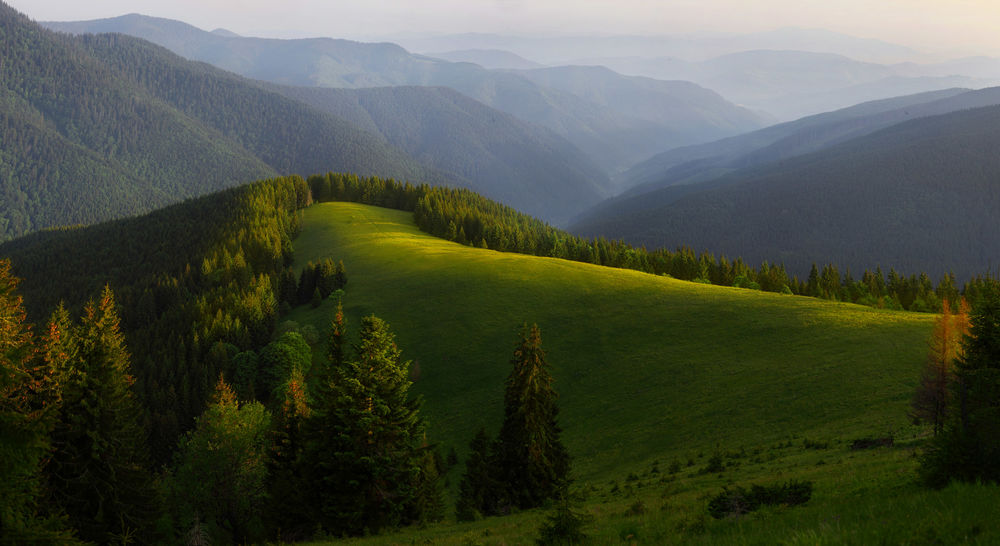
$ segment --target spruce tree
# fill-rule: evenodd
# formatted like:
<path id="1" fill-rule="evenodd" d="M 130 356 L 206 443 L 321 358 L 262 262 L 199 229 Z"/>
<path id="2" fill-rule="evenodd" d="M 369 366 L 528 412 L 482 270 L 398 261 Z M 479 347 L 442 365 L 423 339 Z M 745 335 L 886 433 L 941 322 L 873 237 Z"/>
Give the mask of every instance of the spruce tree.
<path id="1" fill-rule="evenodd" d="M 404 362 L 387 323 L 371 315 L 362 320 L 359 341 L 354 347 L 355 358 L 346 360 L 341 366 L 328 366 L 317 380 L 323 385 L 318 389 L 313 413 L 305 424 L 308 443 L 303 456 L 303 467 L 308 474 L 316 520 L 329 532 L 355 534 L 411 523 L 420 512 L 420 493 L 432 477 L 422 470 L 425 447 L 421 446 L 425 425 L 418 413 L 422 400 L 409 398 L 408 362 Z"/>
<path id="2" fill-rule="evenodd" d="M 53 503 L 67 512 L 71 524 L 85 540 L 104 543 L 116 538 L 134 537 L 146 528 L 154 510 L 151 478 L 146 469 L 145 435 L 140 423 L 142 411 L 133 393 L 133 379 L 112 291 L 106 286 L 99 299 L 86 305 L 83 320 L 73 334 L 76 355 L 66 364 L 68 369 L 59 421 L 53 433 L 54 450 L 47 474 Z"/>
<path id="3" fill-rule="evenodd" d="M 505 487 L 504 504 L 522 509 L 540 506 L 545 500 L 556 498 L 568 484 L 569 458 L 560 438 L 560 429 L 557 423 L 557 395 L 552 386 L 552 379 L 546 363 L 539 329 L 536 323 L 530 329 L 524 324 L 511 364 L 513 368 L 506 382 L 504 418 L 494 449 L 496 480 Z"/>
<path id="4" fill-rule="evenodd" d="M 268 496 L 266 514 L 270 526 L 279 540 L 293 541 L 308 538 L 313 526 L 309 518 L 308 498 L 302 493 L 308 489 L 303 480 L 301 461 L 303 446 L 303 424 L 311 412 L 308 400 L 307 386 L 302 372 L 296 367 L 281 387 L 281 405 L 275 413 L 274 426 L 271 433 L 271 444 L 268 460 Z"/>

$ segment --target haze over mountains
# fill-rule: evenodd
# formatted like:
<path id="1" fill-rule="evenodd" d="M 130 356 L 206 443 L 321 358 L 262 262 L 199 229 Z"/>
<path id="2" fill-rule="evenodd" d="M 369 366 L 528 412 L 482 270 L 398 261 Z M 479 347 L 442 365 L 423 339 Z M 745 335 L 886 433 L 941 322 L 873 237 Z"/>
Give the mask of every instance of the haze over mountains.
<path id="1" fill-rule="evenodd" d="M 559 86 L 541 85 L 526 73 L 491 70 L 469 63 L 454 63 L 410 53 L 393 43 L 368 44 L 334 39 L 282 40 L 228 37 L 202 31 L 184 23 L 135 15 L 110 19 L 70 23 L 44 23 L 52 29 L 75 33 L 119 32 L 147 39 L 188 58 L 204 61 L 251 78 L 287 85 L 354 88 L 404 85 L 447 86 L 487 105 L 511 114 L 523 121 L 544 126 L 570 141 L 608 172 L 616 172 L 665 149 L 720 138 L 764 126 L 769 118 L 729 103 L 710 90 L 687 84 L 650 86 L 639 78 L 629 78 L 607 71 L 600 78 L 615 80 L 613 84 L 631 93 L 651 96 L 675 112 L 685 110 L 684 119 L 663 118 L 661 109 L 649 117 L 637 108 L 627 115 L 611 97 L 596 95 L 583 97 L 568 89 L 579 89 L 579 85 L 571 81 Z"/>
<path id="2" fill-rule="evenodd" d="M 282 172 L 305 172 L 346 169 L 368 174 L 392 172 L 396 177 L 447 182 L 450 178 L 425 167 L 376 136 L 331 115 L 263 89 L 243 79 L 203 64 L 187 61 L 145 41 L 119 35 L 73 38 L 46 31 L 5 5 L 0 5 L 0 46 L 4 75 L 0 88 L 5 99 L 0 105 L 3 133 L 0 155 L 3 159 L 3 199 L 0 205 L 0 240 L 47 227 L 92 222 L 147 211 L 175 201 Z"/>
<path id="3" fill-rule="evenodd" d="M 926 272 L 937 277 L 951 270 L 961 279 L 988 272 L 1000 251 L 998 207 L 1000 166 L 993 151 L 1000 145 L 1000 88 L 973 91 L 947 91 L 874 103 L 770 128 L 717 143 L 669 152 L 633 170 L 632 175 L 641 185 L 585 214 L 571 229 L 585 235 L 603 235 L 653 247 L 685 245 L 743 257 L 751 261 L 769 260 L 784 263 L 792 273 L 805 276 L 811 263 L 833 263 L 856 272 L 877 267 Z"/>
<path id="4" fill-rule="evenodd" d="M 69 33 L 118 32 L 149 39 L 187 57 L 208 62 L 259 81 L 246 83 L 320 113 L 377 142 L 401 176 L 468 187 L 560 225 L 591 207 L 573 226 L 579 234 L 619 238 L 652 246 L 688 245 L 755 260 L 783 261 L 798 274 L 813 261 L 830 261 L 860 269 L 882 265 L 940 272 L 940 262 L 917 258 L 923 247 L 901 245 L 899 253 L 882 253 L 876 243 L 805 230 L 805 216 L 782 214 L 793 224 L 767 228 L 774 218 L 753 216 L 757 201 L 738 202 L 726 193 L 750 180 L 795 180 L 784 183 L 807 187 L 797 176 L 819 177 L 815 171 L 794 167 L 809 158 L 829 170 L 830 180 L 859 176 L 850 169 L 850 144 L 864 139 L 869 151 L 890 150 L 870 167 L 866 183 L 873 188 L 893 185 L 906 196 L 910 173 L 900 174 L 897 155 L 903 148 L 889 146 L 876 135 L 908 120 L 1000 103 L 995 90 L 969 91 L 1000 78 L 1000 64 L 987 57 L 938 63 L 921 63 L 919 53 L 882 42 L 823 32 L 786 30 L 756 35 L 683 38 L 604 37 L 588 44 L 577 38 L 532 39 L 482 35 L 451 36 L 407 43 L 444 52 L 420 56 L 391 43 L 364 43 L 325 38 L 283 40 L 242 37 L 221 29 L 209 33 L 177 21 L 132 15 L 110 19 L 45 25 Z M 883 193 L 867 204 L 850 201 L 824 204 L 862 225 L 881 226 L 871 216 L 893 216 L 909 227 L 928 214 L 925 200 L 907 201 L 906 213 L 893 212 Z M 987 268 L 980 249 L 955 256 L 949 267 L 966 277 Z M 741 230 L 758 235 L 734 238 L 720 234 L 743 213 L 755 219 Z M 955 183 L 960 193 L 986 191 L 980 175 Z M 804 210 L 825 198 L 820 190 L 800 195 L 794 207 Z M 653 54 L 680 53 L 699 44 L 704 58 L 688 60 Z M 573 53 L 581 65 L 539 66 Z M 953 206 L 985 202 L 980 196 L 964 194 Z M 783 197 L 759 189 L 755 196 L 783 203 Z M 959 168 L 958 155 L 951 155 L 941 173 Z M 797 120 L 761 129 L 775 119 L 771 114 Z M 776 235 L 794 229 L 806 239 Z M 942 147 L 959 140 L 940 134 Z M 843 54 L 866 52 L 864 62 Z M 604 203 L 599 201 L 621 191 L 625 193 Z M 837 248 L 834 238 L 853 249 Z M 811 51 L 789 49 L 806 44 Z M 977 126 L 969 132 L 989 135 Z M 802 113 L 826 112 L 797 119 Z"/>

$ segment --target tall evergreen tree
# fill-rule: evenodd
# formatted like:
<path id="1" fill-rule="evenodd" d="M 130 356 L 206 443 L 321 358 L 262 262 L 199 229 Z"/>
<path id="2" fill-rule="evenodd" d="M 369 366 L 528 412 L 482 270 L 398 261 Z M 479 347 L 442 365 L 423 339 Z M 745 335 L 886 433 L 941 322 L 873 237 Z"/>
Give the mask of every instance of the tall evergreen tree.
<path id="1" fill-rule="evenodd" d="M 303 492 L 309 490 L 304 482 L 301 461 L 304 440 L 302 426 L 311 413 L 306 382 L 301 371 L 297 368 L 292 370 L 281 390 L 283 399 L 280 407 L 276 412 L 271 437 L 272 441 L 268 458 L 268 494 L 266 515 L 270 527 L 280 540 L 302 540 L 308 537 L 313 525 L 309 518 L 308 500 Z"/>
<path id="2" fill-rule="evenodd" d="M 409 398 L 408 362 L 403 361 L 393 335 L 384 321 L 371 315 L 362 320 L 359 341 L 354 347 L 355 357 L 338 366 L 329 366 L 318 379 L 324 386 L 317 393 L 314 411 L 306 423 L 308 444 L 303 455 L 304 467 L 310 476 L 316 519 L 326 530 L 338 533 L 358 534 L 413 522 L 426 480 L 434 478 L 421 469 L 424 449 L 421 445 L 425 425 L 418 412 L 423 400 Z"/>
<path id="3" fill-rule="evenodd" d="M 951 480 L 1000 482 L 1000 292 L 994 288 L 981 299 L 971 315 L 969 333 L 962 343 L 962 354 L 955 362 L 953 387 L 948 424 L 944 432 L 936 437 L 924 458 L 921 469 L 924 478 L 930 485 L 943 486 Z"/>
<path id="4" fill-rule="evenodd" d="M 569 458 L 560 438 L 560 429 L 557 423 L 557 395 L 552 386 L 552 381 L 541 345 L 541 336 L 537 323 L 529 329 L 525 323 L 511 363 L 513 368 L 506 382 L 504 419 L 494 448 L 497 479 L 506 489 L 505 502 L 511 506 L 523 509 L 540 506 L 547 499 L 556 498 L 568 483 Z"/>
<path id="5" fill-rule="evenodd" d="M 119 320 L 112 291 L 106 286 L 99 299 L 87 304 L 81 324 L 74 331 L 75 342 L 64 342 L 76 347 L 76 356 L 69 361 L 60 418 L 53 433 L 54 451 L 49 467 L 49 486 L 54 504 L 65 510 L 72 525 L 84 539 L 104 543 L 116 538 L 134 537 L 145 530 L 154 510 L 154 498 L 150 475 L 146 469 L 145 435 L 139 420 L 142 412 L 132 390 L 134 380 L 131 376 L 129 358 L 119 326 Z M 58 313 L 55 322 L 65 323 L 65 316 Z"/>
<path id="6" fill-rule="evenodd" d="M 53 411 L 58 407 L 59 387 L 54 376 L 43 364 L 39 367 L 31 332 L 26 323 L 22 298 L 15 293 L 19 280 L 11 274 L 9 261 L 0 259 L 0 462 L 0 543 L 55 543 L 72 541 L 67 532 L 60 532 L 58 520 L 42 518 L 39 513 L 41 494 L 41 475 L 42 463 L 50 448 L 48 436 L 52 423 Z"/>

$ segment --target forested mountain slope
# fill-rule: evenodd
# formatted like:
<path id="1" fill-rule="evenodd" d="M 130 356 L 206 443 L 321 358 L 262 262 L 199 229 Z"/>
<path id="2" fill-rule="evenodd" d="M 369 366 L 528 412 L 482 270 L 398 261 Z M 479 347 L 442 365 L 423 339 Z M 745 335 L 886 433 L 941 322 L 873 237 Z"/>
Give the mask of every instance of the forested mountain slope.
<path id="1" fill-rule="evenodd" d="M 994 267 L 1000 248 L 1000 240 L 995 235 L 1000 226 L 1000 157 L 994 152 L 1000 144 L 1000 105 L 966 110 L 905 122 L 815 153 L 744 169 L 707 183 L 664 188 L 622 201 L 612 210 L 577 223 L 573 230 L 584 235 L 600 234 L 650 246 L 688 245 L 742 257 L 752 263 L 764 259 L 784 263 L 792 274 L 805 275 L 811 263 L 831 263 L 857 271 L 880 265 L 906 271 L 923 271 L 935 277 L 952 270 L 961 281 Z"/>
<path id="2" fill-rule="evenodd" d="M 596 164 L 566 140 L 541 127 L 523 122 L 511 115 L 488 107 L 451 89 L 442 87 L 399 87 L 360 89 L 267 86 L 277 92 L 346 119 L 361 128 L 383 136 L 390 144 L 429 166 L 454 175 L 461 184 L 481 194 L 550 221 L 563 223 L 580 211 L 596 203 L 610 193 L 609 181 Z"/>
<path id="3" fill-rule="evenodd" d="M 689 85 L 676 97 L 676 89 L 656 90 L 661 101 L 697 103 L 696 115 L 686 113 L 683 119 L 652 119 L 635 112 L 631 115 L 624 115 L 614 103 L 581 96 L 561 88 L 539 84 L 515 73 L 488 69 L 469 63 L 454 63 L 410 53 L 393 43 L 370 44 L 324 38 L 320 39 L 283 40 L 231 37 L 206 32 L 180 22 L 128 14 L 118 18 L 79 22 L 44 23 L 51 28 L 67 32 L 120 32 L 150 40 L 188 58 L 204 61 L 249 77 L 286 85 L 359 88 L 364 87 L 410 85 L 450 87 L 480 102 L 513 115 L 524 121 L 541 125 L 568 139 L 604 169 L 618 171 L 667 148 L 715 139 L 762 126 L 765 122 L 761 117 L 725 101 L 709 90 Z M 634 80 L 612 73 L 616 85 L 630 87 Z"/>
<path id="4" fill-rule="evenodd" d="M 864 103 L 840 110 L 808 117 L 710 143 L 674 149 L 657 155 L 633 167 L 623 175 L 624 185 L 629 188 L 624 195 L 636 195 L 666 186 L 699 182 L 712 179 L 734 170 L 817 151 L 848 140 L 868 134 L 903 121 L 970 108 L 1000 104 L 1000 88 L 988 88 L 983 90 L 953 89 L 904 96 Z"/>
<path id="5" fill-rule="evenodd" d="M 157 46 L 124 36 L 70 37 L 45 30 L 7 6 L 0 3 L 0 70 L 0 125 L 4 130 L 0 149 L 0 193 L 0 240 L 50 226 L 83 223 L 139 213 L 182 199 L 275 173 L 343 169 L 401 177 L 432 178 L 430 171 L 380 139 L 328 114 L 261 89 L 235 76 L 199 63 L 188 62 Z"/>

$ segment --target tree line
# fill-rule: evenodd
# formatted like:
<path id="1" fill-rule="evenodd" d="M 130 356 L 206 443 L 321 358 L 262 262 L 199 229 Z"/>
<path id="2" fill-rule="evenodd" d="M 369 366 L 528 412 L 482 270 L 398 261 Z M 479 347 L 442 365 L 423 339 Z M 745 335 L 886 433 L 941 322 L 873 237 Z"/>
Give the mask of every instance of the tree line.
<path id="1" fill-rule="evenodd" d="M 313 364 L 313 350 L 298 333 L 287 332 L 260 350 L 232 355 L 239 366 L 232 384 L 220 372 L 209 401 L 192 429 L 180 437 L 170 463 L 157 472 L 149 457 L 148 434 L 113 291 L 107 286 L 75 322 L 62 305 L 53 312 L 41 336 L 33 336 L 8 260 L 0 262 L 0 451 L 6 456 L 0 474 L 0 542 L 96 542 L 239 543 L 269 539 L 299 540 L 317 536 L 361 535 L 443 517 L 441 457 L 426 439 L 426 424 L 419 413 L 423 400 L 410 396 L 409 366 L 386 323 L 374 315 L 363 318 L 355 337 L 350 334 L 340 302 L 330 323 L 321 359 Z M 559 438 L 555 400 L 537 327 L 523 332 L 506 388 L 504 420 L 487 464 L 470 457 L 458 513 L 471 503 L 484 514 L 535 506 L 560 494 L 568 484 L 569 458 Z"/>
<path id="2" fill-rule="evenodd" d="M 469 190 L 402 183 L 393 180 L 334 173 L 309 177 L 308 182 L 316 202 L 342 200 L 412 211 L 417 226 L 427 233 L 466 245 L 508 252 L 559 258 L 612 267 L 630 269 L 696 282 L 807 296 L 883 308 L 927 312 L 941 312 L 944 300 L 956 305 L 961 294 L 973 301 L 994 282 L 989 276 L 976 277 L 960 285 L 953 274 L 945 274 L 936 283 L 925 273 L 905 275 L 891 268 L 886 274 L 879 266 L 856 277 L 848 270 L 842 272 L 832 263 L 819 268 L 815 263 L 806 279 L 790 275 L 783 265 L 764 262 L 755 267 L 738 258 L 718 256 L 706 251 L 699 253 L 688 247 L 650 250 L 601 237 L 590 239 L 575 236 L 509 207 L 485 198 Z"/>

